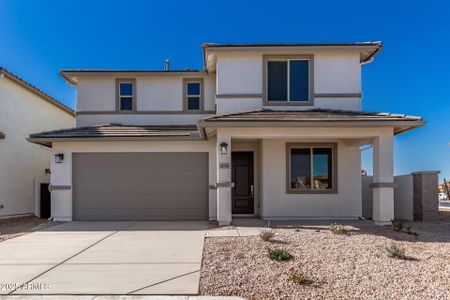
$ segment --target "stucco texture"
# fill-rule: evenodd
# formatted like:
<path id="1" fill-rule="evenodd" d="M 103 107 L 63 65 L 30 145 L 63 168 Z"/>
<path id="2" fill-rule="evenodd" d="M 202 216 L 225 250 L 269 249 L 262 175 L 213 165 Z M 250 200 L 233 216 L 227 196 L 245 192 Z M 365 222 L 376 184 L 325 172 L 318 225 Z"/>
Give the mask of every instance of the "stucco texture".
<path id="1" fill-rule="evenodd" d="M 0 80 L 0 131 L 5 134 L 5 138 L 0 140 L 0 205 L 4 206 L 0 211 L 0 216 L 4 216 L 24 214 L 30 214 L 34 212 L 35 180 L 48 182 L 49 178 L 45 173 L 45 169 L 50 168 L 51 151 L 35 144 L 29 143 L 26 139 L 31 133 L 75 126 L 75 117 L 7 78 L 3 76 Z"/>

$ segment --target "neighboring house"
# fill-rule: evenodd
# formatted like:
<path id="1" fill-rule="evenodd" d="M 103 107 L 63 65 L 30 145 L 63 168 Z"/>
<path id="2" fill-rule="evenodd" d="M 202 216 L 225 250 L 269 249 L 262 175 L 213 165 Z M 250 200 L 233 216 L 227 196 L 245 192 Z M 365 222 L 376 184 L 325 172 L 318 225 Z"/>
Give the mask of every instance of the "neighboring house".
<path id="1" fill-rule="evenodd" d="M 50 130 L 63 127 L 70 127 L 75 125 L 75 115 L 74 111 L 25 81 L 0 66 L 0 217 L 27 215 L 32 214 L 41 215 L 41 193 L 48 194 L 45 183 L 49 183 L 50 177 L 49 173 L 50 167 L 51 151 L 41 146 L 29 143 L 27 139 L 32 132 Z M 43 188 L 41 192 L 41 183 Z"/>
<path id="2" fill-rule="evenodd" d="M 265 219 L 333 218 L 357 218 L 362 216 L 362 206 L 360 145 L 372 144 L 374 153 L 373 218 L 377 224 L 385 224 L 394 217 L 393 188 L 393 135 L 424 125 L 422 118 L 395 114 L 361 112 L 361 67 L 371 62 L 383 47 L 380 42 L 345 44 L 281 44 L 263 45 L 203 44 L 204 70 L 163 71 L 109 70 L 62 70 L 61 75 L 78 89 L 77 128 L 38 133 L 30 136 L 32 142 L 51 147 L 55 158 L 52 162 L 52 212 L 55 220 L 182 220 L 203 219 L 218 220 L 220 225 L 229 224 L 233 216 L 255 215 Z"/>

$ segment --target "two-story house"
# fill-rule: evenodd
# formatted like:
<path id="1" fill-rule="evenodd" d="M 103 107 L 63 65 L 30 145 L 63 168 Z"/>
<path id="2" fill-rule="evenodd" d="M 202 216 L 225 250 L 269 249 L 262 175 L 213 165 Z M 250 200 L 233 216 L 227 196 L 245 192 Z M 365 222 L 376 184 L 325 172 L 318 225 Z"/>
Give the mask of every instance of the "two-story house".
<path id="1" fill-rule="evenodd" d="M 382 48 L 381 42 L 344 44 L 203 44 L 204 70 L 162 71 L 132 70 L 62 70 L 61 75 L 78 89 L 77 128 L 31 134 L 30 141 L 52 147 L 54 157 L 51 176 L 53 218 L 59 220 L 216 220 L 222 225 L 229 224 L 234 216 L 258 216 L 264 219 L 334 218 L 359 218 L 362 213 L 361 170 L 360 146 L 373 144 L 374 181 L 373 185 L 373 218 L 377 224 L 385 224 L 394 218 L 393 187 L 393 135 L 424 125 L 421 117 L 384 113 L 361 112 L 361 68 L 372 61 Z"/>

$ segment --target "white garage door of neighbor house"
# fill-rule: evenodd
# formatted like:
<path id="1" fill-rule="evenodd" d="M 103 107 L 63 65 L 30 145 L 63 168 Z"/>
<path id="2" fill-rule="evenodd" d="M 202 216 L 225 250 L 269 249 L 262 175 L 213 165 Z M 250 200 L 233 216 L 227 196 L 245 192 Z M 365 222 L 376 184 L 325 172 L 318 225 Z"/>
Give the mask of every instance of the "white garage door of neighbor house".
<path id="1" fill-rule="evenodd" d="M 169 153 L 73 153 L 73 212 L 74 220 L 208 220 L 208 153 L 190 152 L 178 153 L 173 152 Z"/>

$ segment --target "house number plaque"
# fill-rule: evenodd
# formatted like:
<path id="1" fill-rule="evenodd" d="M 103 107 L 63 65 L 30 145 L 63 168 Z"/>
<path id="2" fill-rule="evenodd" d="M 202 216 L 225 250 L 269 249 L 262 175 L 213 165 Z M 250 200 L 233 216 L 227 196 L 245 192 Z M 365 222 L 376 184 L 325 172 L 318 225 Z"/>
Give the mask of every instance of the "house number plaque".
<path id="1" fill-rule="evenodd" d="M 228 169 L 230 168 L 230 164 L 228 163 L 219 163 L 219 168 L 222 169 Z"/>

